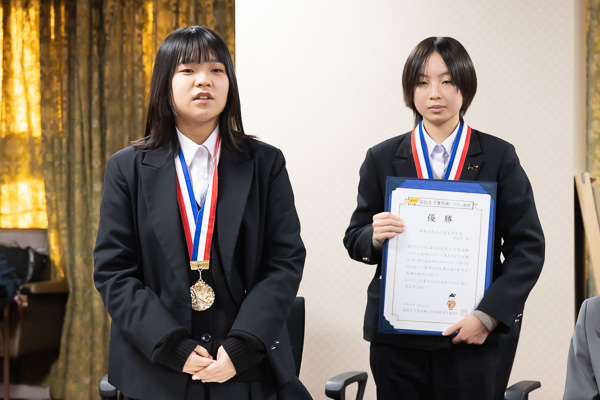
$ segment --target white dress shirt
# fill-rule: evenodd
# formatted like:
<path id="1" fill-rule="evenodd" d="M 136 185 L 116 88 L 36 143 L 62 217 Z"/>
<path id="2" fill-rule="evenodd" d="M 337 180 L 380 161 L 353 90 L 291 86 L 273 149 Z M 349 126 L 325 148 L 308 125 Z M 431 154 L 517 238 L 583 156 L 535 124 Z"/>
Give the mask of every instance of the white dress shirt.
<path id="1" fill-rule="evenodd" d="M 215 163 L 216 154 L 214 153 L 219 131 L 217 126 L 203 144 L 199 145 L 187 137 L 176 128 L 180 146 L 182 151 L 189 171 L 195 198 L 199 206 L 202 207 L 209 186 L 209 182 Z M 178 176 L 179 179 L 186 179 L 182 176 Z"/>

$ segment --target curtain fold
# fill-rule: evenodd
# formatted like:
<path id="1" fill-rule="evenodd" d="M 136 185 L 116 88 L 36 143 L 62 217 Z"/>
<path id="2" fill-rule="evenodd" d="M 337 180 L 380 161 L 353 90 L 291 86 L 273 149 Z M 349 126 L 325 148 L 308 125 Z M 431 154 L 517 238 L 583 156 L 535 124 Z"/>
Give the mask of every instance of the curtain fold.
<path id="1" fill-rule="evenodd" d="M 43 154 L 43 172 L 46 189 L 49 235 L 53 260 L 64 268 L 69 283 L 70 293 L 64 325 L 60 355 L 51 375 L 51 396 L 56 399 L 97 399 L 98 381 L 106 372 L 110 320 L 93 285 L 93 248 L 97 230 L 106 161 L 111 154 L 143 136 L 146 105 L 153 59 L 159 44 L 165 36 L 177 27 L 198 24 L 215 29 L 234 50 L 234 0 L 157 1 L 143 0 L 42 0 L 40 8 L 41 122 Z"/>
<path id="2" fill-rule="evenodd" d="M 586 20 L 587 32 L 587 37 L 586 41 L 587 53 L 586 66 L 587 72 L 586 83 L 587 87 L 586 102 L 586 109 L 587 113 L 586 122 L 587 146 L 586 163 L 587 169 L 593 177 L 600 178 L 600 0 L 587 0 Z M 583 297 L 591 297 L 597 295 L 595 280 L 590 263 L 589 256 L 586 259 L 584 275 L 585 280 Z"/>
<path id="3" fill-rule="evenodd" d="M 600 0 L 588 0 L 587 3 L 587 113 L 587 168 L 591 175 L 596 177 L 600 177 Z"/>
<path id="4" fill-rule="evenodd" d="M 47 228 L 45 199 L 41 163 L 40 89 L 39 56 L 39 0 L 3 0 L 0 4 L 0 36 L 3 46 L 0 56 L 0 228 Z"/>

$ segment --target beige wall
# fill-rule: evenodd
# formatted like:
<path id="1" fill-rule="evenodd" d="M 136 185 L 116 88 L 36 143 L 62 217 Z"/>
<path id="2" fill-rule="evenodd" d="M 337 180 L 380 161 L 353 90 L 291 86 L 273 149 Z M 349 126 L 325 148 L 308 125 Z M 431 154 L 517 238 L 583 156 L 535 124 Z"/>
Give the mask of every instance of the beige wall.
<path id="1" fill-rule="evenodd" d="M 366 297 L 366 287 L 374 268 L 349 260 L 341 240 L 356 202 L 358 171 L 367 149 L 382 140 L 410 130 L 413 117 L 402 101 L 401 70 L 410 50 L 423 38 L 438 35 L 455 37 L 465 45 L 475 64 L 479 79 L 479 89 L 466 119 L 475 128 L 513 142 L 533 185 L 539 213 L 547 239 L 547 259 L 542 276 L 528 300 L 520 346 L 511 380 L 539 379 L 543 386 L 535 398 L 560 398 L 563 389 L 568 345 L 573 326 L 573 173 L 584 168 L 584 18 L 582 0 L 552 0 L 485 2 L 475 0 L 441 1 L 344 0 L 240 0 L 236 2 L 237 68 L 246 130 L 281 148 L 286 156 L 302 224 L 308 255 L 300 294 L 307 298 L 307 327 L 302 378 L 315 398 L 324 398 L 323 387 L 327 377 L 346 370 L 368 370 L 368 344 L 362 340 L 362 320 Z M 374 383 L 370 379 L 367 398 L 374 399 Z"/>

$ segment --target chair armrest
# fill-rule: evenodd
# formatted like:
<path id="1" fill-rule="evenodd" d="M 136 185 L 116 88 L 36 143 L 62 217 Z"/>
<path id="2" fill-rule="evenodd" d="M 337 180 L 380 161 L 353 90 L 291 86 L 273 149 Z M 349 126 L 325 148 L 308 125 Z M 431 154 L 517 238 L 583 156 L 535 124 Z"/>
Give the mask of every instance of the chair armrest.
<path id="1" fill-rule="evenodd" d="M 519 381 L 506 389 L 505 394 L 505 400 L 527 400 L 530 392 L 542 386 L 539 381 Z"/>
<path id="2" fill-rule="evenodd" d="M 69 291 L 67 280 L 63 279 L 61 280 L 53 280 L 34 282 L 30 282 L 20 285 L 20 292 L 25 295 L 36 294 L 55 294 L 68 293 Z"/>
<path id="3" fill-rule="evenodd" d="M 112 399 L 116 400 L 118 392 L 116 388 L 108 382 L 108 374 L 104 375 L 99 384 L 99 391 L 100 397 L 104 400 L 112 400 Z"/>
<path id="4" fill-rule="evenodd" d="M 345 391 L 347 387 L 354 382 L 358 382 L 357 400 L 359 400 L 363 398 L 366 386 L 368 375 L 366 372 L 358 371 L 352 371 L 337 375 L 329 379 L 326 383 L 325 393 L 327 397 L 334 399 L 343 400 L 345 399 Z"/>

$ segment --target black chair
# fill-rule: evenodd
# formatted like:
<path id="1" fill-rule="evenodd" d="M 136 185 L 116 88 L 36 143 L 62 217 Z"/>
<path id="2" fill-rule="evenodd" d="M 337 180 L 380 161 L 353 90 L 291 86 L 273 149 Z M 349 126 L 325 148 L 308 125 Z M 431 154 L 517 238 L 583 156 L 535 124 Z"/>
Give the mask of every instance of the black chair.
<path id="1" fill-rule="evenodd" d="M 541 387 L 541 383 L 538 381 L 520 381 L 508 387 L 505 393 L 505 400 L 529 400 L 529 393 L 537 388 Z"/>
<path id="2" fill-rule="evenodd" d="M 297 297 L 294 302 L 290 311 L 287 322 L 288 331 L 296 368 L 296 375 L 299 376 L 303 350 L 305 330 L 305 299 L 302 297 Z M 358 371 L 360 372 L 347 372 L 333 377 L 327 381 L 325 390 L 326 394 L 329 398 L 340 400 L 346 400 L 345 393 L 347 387 L 354 383 L 358 384 L 356 400 L 362 400 L 364 395 L 368 376 L 366 372 Z M 106 374 L 100 382 L 99 387 L 100 397 L 104 400 L 116 400 L 122 398 L 117 389 L 108 382 L 108 377 Z"/>

